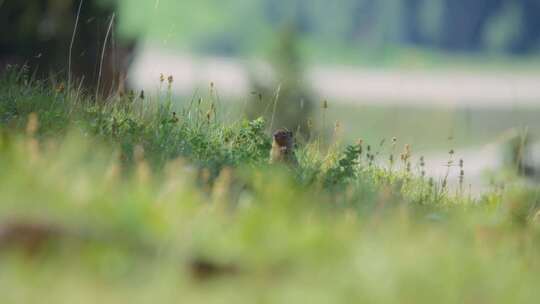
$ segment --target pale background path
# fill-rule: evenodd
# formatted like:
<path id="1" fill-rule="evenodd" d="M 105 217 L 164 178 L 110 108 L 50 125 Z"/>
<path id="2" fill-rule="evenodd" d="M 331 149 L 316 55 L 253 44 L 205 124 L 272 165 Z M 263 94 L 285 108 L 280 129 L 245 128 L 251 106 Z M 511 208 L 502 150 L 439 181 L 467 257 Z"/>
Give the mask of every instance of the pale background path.
<path id="1" fill-rule="evenodd" d="M 409 71 L 401 70 L 354 68 L 339 66 L 308 67 L 306 81 L 320 97 L 334 101 L 358 104 L 437 106 L 444 107 L 475 107 L 508 108 L 518 106 L 540 106 L 540 72 L 521 72 L 505 70 L 476 71 L 452 70 Z M 174 76 L 173 90 L 180 95 L 192 95 L 195 90 L 208 88 L 210 82 L 214 82 L 223 97 L 244 97 L 250 93 L 248 76 L 250 71 L 271 79 L 271 74 L 267 66 L 260 62 L 248 62 L 226 58 L 201 58 L 147 47 L 141 51 L 133 67 L 130 80 L 136 87 L 150 89 L 157 87 L 160 73 Z"/>

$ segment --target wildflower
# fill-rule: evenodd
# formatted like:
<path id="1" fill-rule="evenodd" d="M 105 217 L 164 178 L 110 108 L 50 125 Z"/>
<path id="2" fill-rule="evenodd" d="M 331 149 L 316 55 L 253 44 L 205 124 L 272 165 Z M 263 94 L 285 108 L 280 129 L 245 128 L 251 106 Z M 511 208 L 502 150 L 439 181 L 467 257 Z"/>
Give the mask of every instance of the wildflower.
<path id="1" fill-rule="evenodd" d="M 404 150 L 400 156 L 401 160 L 405 163 L 406 162 L 410 159 L 411 155 L 411 149 L 409 144 L 407 144 L 404 146 Z"/>
<path id="2" fill-rule="evenodd" d="M 328 110 L 328 104 L 327 100 L 324 100 L 323 103 L 322 108 L 326 110 L 327 108 Z"/>
<path id="3" fill-rule="evenodd" d="M 160 81 L 162 84 L 165 80 L 165 77 L 163 73 L 160 73 Z"/>
<path id="4" fill-rule="evenodd" d="M 145 91 L 143 90 L 142 89 L 139 96 L 141 100 L 144 100 L 145 98 Z"/>
<path id="5" fill-rule="evenodd" d="M 168 76 L 167 80 L 169 85 L 171 85 L 172 84 L 174 80 L 172 75 Z"/>

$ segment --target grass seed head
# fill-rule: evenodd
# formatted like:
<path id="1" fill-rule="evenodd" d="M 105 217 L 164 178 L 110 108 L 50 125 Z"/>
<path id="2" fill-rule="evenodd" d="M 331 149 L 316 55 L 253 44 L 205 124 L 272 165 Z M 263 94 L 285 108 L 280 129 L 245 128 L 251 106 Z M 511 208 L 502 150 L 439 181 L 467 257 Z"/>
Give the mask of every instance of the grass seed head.
<path id="1" fill-rule="evenodd" d="M 58 85 L 55 90 L 57 92 L 55 93 L 62 94 L 65 90 L 65 85 L 63 82 L 59 84 Z"/>

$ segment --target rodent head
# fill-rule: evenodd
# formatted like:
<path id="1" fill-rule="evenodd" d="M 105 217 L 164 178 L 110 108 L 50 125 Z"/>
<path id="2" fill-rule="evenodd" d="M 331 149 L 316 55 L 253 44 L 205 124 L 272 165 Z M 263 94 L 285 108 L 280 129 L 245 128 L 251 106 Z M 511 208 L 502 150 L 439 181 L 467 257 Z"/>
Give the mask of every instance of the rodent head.
<path id="1" fill-rule="evenodd" d="M 286 129 L 279 129 L 274 132 L 273 137 L 274 140 L 279 146 L 284 147 L 288 147 L 292 145 L 293 137 L 293 132 Z"/>

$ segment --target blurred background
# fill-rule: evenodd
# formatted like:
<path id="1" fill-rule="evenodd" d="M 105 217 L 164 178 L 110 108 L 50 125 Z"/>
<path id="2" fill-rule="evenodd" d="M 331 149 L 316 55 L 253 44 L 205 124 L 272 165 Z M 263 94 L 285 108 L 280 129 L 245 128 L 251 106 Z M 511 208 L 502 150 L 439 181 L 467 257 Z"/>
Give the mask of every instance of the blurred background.
<path id="1" fill-rule="evenodd" d="M 104 96 L 113 96 L 130 89 L 156 95 L 163 89 L 159 75 L 174 76 L 170 89 L 180 106 L 199 98 L 208 99 L 224 104 L 228 118 L 266 116 L 274 128 L 284 126 L 297 131 L 299 140 L 308 139 L 316 134 L 344 142 L 350 142 L 361 138 L 373 144 L 396 137 L 401 144 L 412 144 L 413 150 L 431 157 L 434 171 L 445 171 L 449 151 L 454 150 L 468 165 L 469 176 L 475 182 L 485 170 L 498 167 L 502 162 L 500 147 L 521 137 L 532 143 L 540 128 L 540 0 L 343 0 L 330 2 L 325 0 L 115 0 L 0 0 L 0 65 L 26 63 L 36 76 L 98 92 Z M 536 162 L 532 152 L 526 157 L 530 163 Z"/>

